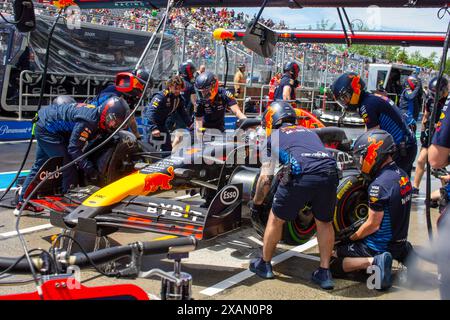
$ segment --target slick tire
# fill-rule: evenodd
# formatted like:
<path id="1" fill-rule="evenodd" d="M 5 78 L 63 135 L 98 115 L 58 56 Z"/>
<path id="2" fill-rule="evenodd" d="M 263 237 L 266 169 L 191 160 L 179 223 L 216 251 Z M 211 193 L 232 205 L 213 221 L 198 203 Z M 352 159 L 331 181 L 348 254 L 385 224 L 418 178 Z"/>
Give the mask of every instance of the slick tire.
<path id="1" fill-rule="evenodd" d="M 368 214 L 368 200 L 367 185 L 361 175 L 352 175 L 344 178 L 339 185 L 337 191 L 337 199 L 334 217 L 334 227 L 336 233 L 348 227 L 360 219 L 365 218 Z"/>
<path id="2" fill-rule="evenodd" d="M 282 238 L 281 240 L 283 243 L 297 245 L 302 244 L 310 240 L 316 234 L 316 227 L 314 217 L 311 211 L 306 208 L 299 212 L 298 216 L 294 221 L 286 222 L 283 228 Z M 266 226 L 275 193 L 279 183 L 279 181 L 276 176 L 273 182 L 270 190 L 264 202 L 264 209 L 262 214 L 256 222 L 253 218 L 252 223 L 257 233 L 262 237 Z"/>

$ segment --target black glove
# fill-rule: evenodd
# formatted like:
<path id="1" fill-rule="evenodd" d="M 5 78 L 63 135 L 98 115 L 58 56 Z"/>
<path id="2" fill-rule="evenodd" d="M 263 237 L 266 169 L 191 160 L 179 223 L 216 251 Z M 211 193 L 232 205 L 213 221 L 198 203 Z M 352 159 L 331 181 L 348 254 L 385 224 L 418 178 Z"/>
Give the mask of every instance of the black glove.
<path id="1" fill-rule="evenodd" d="M 421 130 L 420 141 L 422 145 L 426 145 L 428 144 L 429 130 L 430 129 L 424 129 L 426 130 L 422 131 Z"/>
<path id="2" fill-rule="evenodd" d="M 339 242 L 340 244 L 344 244 L 348 243 L 353 242 L 350 238 L 359 228 L 365 221 L 367 219 L 360 219 L 348 227 L 338 232 L 335 237 L 335 242 Z"/>

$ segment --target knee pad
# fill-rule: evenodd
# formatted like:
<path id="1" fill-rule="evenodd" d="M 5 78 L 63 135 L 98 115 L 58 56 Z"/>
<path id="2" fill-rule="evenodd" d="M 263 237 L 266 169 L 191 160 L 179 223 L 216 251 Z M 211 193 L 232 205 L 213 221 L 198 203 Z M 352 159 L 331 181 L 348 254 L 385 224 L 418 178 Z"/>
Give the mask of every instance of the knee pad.
<path id="1" fill-rule="evenodd" d="M 332 257 L 330 263 L 330 270 L 333 276 L 342 276 L 346 274 L 346 273 L 343 269 L 343 262 L 344 258 L 342 257 Z"/>

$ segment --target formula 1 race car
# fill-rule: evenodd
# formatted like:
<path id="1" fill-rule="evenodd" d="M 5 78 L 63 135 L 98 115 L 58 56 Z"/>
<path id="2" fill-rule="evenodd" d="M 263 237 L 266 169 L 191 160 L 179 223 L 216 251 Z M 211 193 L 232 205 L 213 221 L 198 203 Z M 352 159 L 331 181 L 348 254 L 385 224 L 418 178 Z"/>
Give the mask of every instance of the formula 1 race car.
<path id="1" fill-rule="evenodd" d="M 252 198 L 259 173 L 258 143 L 260 119 L 247 119 L 240 123 L 239 127 L 244 134 L 229 135 L 214 135 L 204 138 L 202 144 L 195 144 L 179 153 L 175 153 L 168 157 L 152 163 L 135 161 L 133 172 L 103 187 L 95 186 L 77 187 L 63 195 L 55 196 L 61 177 L 47 181 L 31 201 L 35 205 L 51 210 L 51 224 L 67 230 L 90 233 L 101 237 L 119 231 L 132 232 L 130 231 L 153 232 L 182 236 L 194 236 L 198 239 L 208 239 L 240 227 L 244 216 L 248 216 L 248 203 Z M 311 124 L 323 142 L 336 157 L 343 180 L 339 187 L 336 211 L 335 226 L 338 231 L 350 225 L 355 221 L 367 214 L 367 194 L 362 190 L 363 180 L 357 177 L 350 152 L 351 142 L 342 129 L 333 127 L 320 127 Z M 302 243 L 310 239 L 315 233 L 315 224 L 310 209 L 306 208 L 299 213 L 296 220 L 286 224 L 283 240 L 287 243 Z M 131 161 L 133 157 L 124 154 L 125 144 L 128 151 L 136 150 L 136 140 L 131 139 L 130 134 L 125 132 L 110 157 L 121 161 L 105 161 L 110 164 L 105 171 L 105 175 L 112 175 L 113 163 L 122 163 L 124 157 Z M 206 205 L 196 206 L 189 202 L 163 198 L 157 195 L 163 192 L 176 190 L 199 191 L 207 200 Z M 260 235 L 264 229 L 278 179 L 274 179 L 272 188 L 264 203 L 266 208 L 262 217 L 252 223 Z M 50 167 L 56 163 L 47 163 L 40 171 L 52 171 Z M 38 174 L 35 182 L 30 188 L 38 183 L 42 176 Z M 298 121 L 312 121 L 308 116 Z"/>

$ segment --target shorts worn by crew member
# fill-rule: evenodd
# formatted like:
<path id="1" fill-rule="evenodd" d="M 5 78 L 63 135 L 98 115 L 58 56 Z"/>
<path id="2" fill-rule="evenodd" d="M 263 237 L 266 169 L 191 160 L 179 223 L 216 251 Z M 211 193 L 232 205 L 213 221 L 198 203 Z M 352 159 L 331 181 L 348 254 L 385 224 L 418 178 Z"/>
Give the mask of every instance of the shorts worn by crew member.
<path id="1" fill-rule="evenodd" d="M 318 135 L 312 131 L 300 126 L 290 126 L 285 124 L 278 130 L 272 133 L 267 142 L 267 155 L 273 157 L 275 156 L 282 165 L 286 165 L 290 166 L 291 178 L 285 185 L 281 180 L 275 193 L 272 208 L 275 215 L 282 220 L 289 221 L 295 220 L 299 213 L 307 204 L 311 206 L 315 218 L 324 222 L 329 222 L 333 220 L 334 209 L 336 200 L 336 190 L 338 183 L 337 165 L 335 159 L 328 153 Z"/>
<path id="2" fill-rule="evenodd" d="M 188 116 L 184 107 L 184 102 L 181 96 L 175 96 L 171 94 L 168 89 L 155 94 L 149 104 L 143 109 L 143 122 L 147 139 L 150 144 L 161 145 L 161 151 L 171 151 L 172 149 L 170 133 L 166 126 L 166 121 L 171 114 L 178 113 L 187 126 L 190 122 L 189 116 Z M 157 129 L 161 132 L 161 137 L 153 137 L 151 132 Z"/>
<path id="3" fill-rule="evenodd" d="M 393 258 L 402 262 L 405 260 L 409 249 L 407 240 L 409 224 L 412 190 L 412 186 L 406 173 L 393 162 L 381 169 L 377 176 L 368 187 L 369 201 L 369 208 L 375 211 L 382 211 L 384 214 L 379 230 L 363 239 L 353 243 L 337 246 L 336 251 L 338 257 L 371 257 L 386 252 L 390 252 Z"/>
<path id="4" fill-rule="evenodd" d="M 296 98 L 295 89 L 295 85 L 296 81 L 290 76 L 285 74 L 286 75 L 283 75 L 278 86 L 276 87 L 274 95 L 274 99 L 275 101 L 279 100 L 283 100 L 283 95 L 284 87 L 287 86 L 291 87 L 291 93 L 290 100 L 295 100 Z"/>
<path id="5" fill-rule="evenodd" d="M 210 100 L 206 101 L 197 101 L 197 107 L 195 113 L 196 118 L 203 118 L 203 127 L 209 129 L 216 129 L 221 131 L 225 131 L 225 114 L 228 108 L 232 106 L 237 104 L 233 94 L 229 91 L 223 88 L 219 88 L 216 96 L 212 102 Z"/>
<path id="6" fill-rule="evenodd" d="M 394 159 L 399 167 L 401 168 L 410 176 L 415 158 L 417 153 L 417 145 L 415 137 L 405 122 L 399 110 L 393 101 L 386 97 L 379 95 L 362 92 L 359 110 L 360 115 L 363 119 L 368 130 L 377 126 L 386 131 L 393 136 L 395 142 L 399 150 L 395 156 Z"/>

